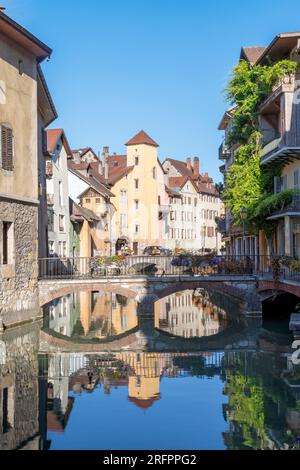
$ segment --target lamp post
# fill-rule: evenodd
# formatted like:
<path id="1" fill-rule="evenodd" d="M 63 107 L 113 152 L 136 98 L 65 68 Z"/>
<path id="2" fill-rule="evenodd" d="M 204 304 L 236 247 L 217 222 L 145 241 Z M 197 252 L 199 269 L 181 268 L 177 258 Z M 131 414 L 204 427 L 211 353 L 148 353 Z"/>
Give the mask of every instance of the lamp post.
<path id="1" fill-rule="evenodd" d="M 246 226 L 246 222 L 248 214 L 248 212 L 247 208 L 243 207 L 241 211 L 240 216 L 243 223 L 243 233 L 242 250 L 242 255 L 244 256 L 246 255 L 245 244 L 245 238 Z"/>

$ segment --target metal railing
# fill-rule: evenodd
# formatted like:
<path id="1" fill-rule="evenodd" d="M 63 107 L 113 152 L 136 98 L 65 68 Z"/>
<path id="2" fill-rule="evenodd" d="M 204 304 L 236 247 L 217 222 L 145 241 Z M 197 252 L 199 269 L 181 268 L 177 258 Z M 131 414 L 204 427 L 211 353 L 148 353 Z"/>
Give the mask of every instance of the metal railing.
<path id="1" fill-rule="evenodd" d="M 256 275 L 263 279 L 286 280 L 300 282 L 300 259 L 275 255 L 271 256 L 265 255 L 250 255 L 214 256 L 210 255 L 188 256 L 129 256 L 123 259 L 116 257 L 70 258 L 51 257 L 39 260 L 39 279 L 92 279 L 97 278 L 144 275 L 149 276 L 172 276 L 185 275 L 206 277 L 211 276 L 243 276 Z"/>

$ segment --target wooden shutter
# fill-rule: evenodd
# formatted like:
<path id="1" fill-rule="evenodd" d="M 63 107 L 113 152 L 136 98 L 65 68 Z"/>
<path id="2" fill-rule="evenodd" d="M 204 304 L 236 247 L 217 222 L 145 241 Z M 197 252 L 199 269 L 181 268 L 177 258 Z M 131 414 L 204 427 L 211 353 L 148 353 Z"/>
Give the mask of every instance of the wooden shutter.
<path id="1" fill-rule="evenodd" d="M 1 126 L 1 153 L 2 169 L 8 171 L 12 171 L 13 169 L 13 134 L 12 129 L 5 126 Z"/>

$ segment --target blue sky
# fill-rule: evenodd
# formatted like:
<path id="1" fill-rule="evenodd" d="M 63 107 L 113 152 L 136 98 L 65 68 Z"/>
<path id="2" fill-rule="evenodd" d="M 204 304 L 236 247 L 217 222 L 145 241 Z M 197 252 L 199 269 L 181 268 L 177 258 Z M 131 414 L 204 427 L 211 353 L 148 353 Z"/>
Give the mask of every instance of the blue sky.
<path id="1" fill-rule="evenodd" d="M 183 160 L 187 157 L 199 156 L 201 161 L 201 172 L 208 171 L 217 181 L 221 180 L 217 152 L 221 137 L 217 127 L 226 106 L 224 90 L 231 70 L 237 60 L 242 45 L 267 45 L 277 33 L 285 31 L 296 31 L 300 29 L 300 0 L 254 0 L 246 2 L 239 0 L 106 0 L 0 0 L 6 6 L 8 14 L 50 46 L 54 51 L 50 62 L 44 63 L 44 71 L 60 117 L 53 126 L 64 128 L 72 147 L 91 146 L 98 152 L 105 145 L 110 145 L 111 151 L 124 152 L 123 144 L 143 128 L 160 144 L 159 155 L 162 160 L 167 156 Z"/>

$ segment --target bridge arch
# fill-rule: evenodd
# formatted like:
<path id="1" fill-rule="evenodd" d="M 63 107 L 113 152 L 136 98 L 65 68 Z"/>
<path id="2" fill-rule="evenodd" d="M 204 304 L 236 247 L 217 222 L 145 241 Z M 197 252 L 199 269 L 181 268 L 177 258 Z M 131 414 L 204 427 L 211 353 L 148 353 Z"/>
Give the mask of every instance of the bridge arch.
<path id="1" fill-rule="evenodd" d="M 113 283 L 115 284 L 108 283 L 96 282 L 71 282 L 49 283 L 46 282 L 40 283 L 40 307 L 44 307 L 46 305 L 50 302 L 61 297 L 71 294 L 75 291 L 88 291 L 86 292 L 97 291 L 112 292 L 121 295 L 130 299 L 135 299 L 137 293 L 131 288 L 122 286 L 122 284 Z"/>

